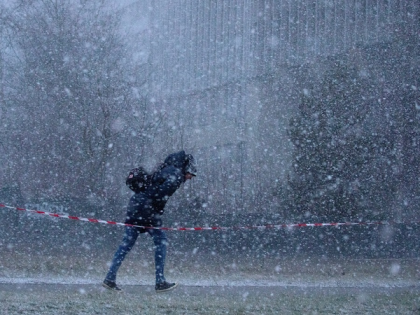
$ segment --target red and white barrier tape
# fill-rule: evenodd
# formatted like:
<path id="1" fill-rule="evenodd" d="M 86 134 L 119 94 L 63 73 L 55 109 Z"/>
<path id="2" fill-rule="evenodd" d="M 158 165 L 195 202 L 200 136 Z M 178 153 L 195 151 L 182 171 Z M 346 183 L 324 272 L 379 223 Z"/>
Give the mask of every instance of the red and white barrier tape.
<path id="1" fill-rule="evenodd" d="M 273 224 L 249 226 L 237 227 L 194 227 L 190 228 L 184 227 L 178 227 L 174 228 L 166 227 L 154 227 L 142 226 L 98 219 L 90 218 L 86 218 L 64 215 L 42 211 L 9 206 L 4 204 L 0 204 L 0 208 L 6 208 L 38 214 L 59 218 L 64 218 L 94 223 L 98 223 L 122 226 L 126 226 L 143 228 L 150 229 L 159 229 L 167 231 L 192 231 L 215 230 L 249 229 L 262 229 L 273 228 L 280 229 L 285 228 L 304 227 L 343 226 L 352 226 L 375 225 L 388 225 L 405 222 L 374 221 L 376 222 L 348 222 L 326 223 L 305 223 L 283 224 Z M 420 223 L 419 221 L 415 222 L 408 222 L 411 224 L 415 224 Z"/>

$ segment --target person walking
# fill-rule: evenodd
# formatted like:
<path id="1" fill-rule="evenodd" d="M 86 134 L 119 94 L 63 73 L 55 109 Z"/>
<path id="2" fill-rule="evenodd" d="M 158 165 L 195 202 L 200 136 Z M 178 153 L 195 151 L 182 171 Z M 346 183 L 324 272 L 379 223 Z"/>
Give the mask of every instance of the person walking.
<path id="1" fill-rule="evenodd" d="M 150 176 L 150 180 L 141 190 L 137 190 L 135 194 L 131 197 L 127 207 L 127 214 L 125 223 L 127 224 L 146 227 L 126 226 L 124 236 L 122 242 L 115 253 L 109 270 L 102 284 L 105 288 L 112 290 L 121 291 L 121 289 L 116 283 L 117 272 L 125 257 L 130 251 L 134 245 L 140 233 L 147 233 L 152 237 L 155 247 L 155 265 L 156 281 L 155 288 L 156 292 L 165 292 L 173 289 L 179 284 L 167 282 L 164 276 L 164 269 L 166 254 L 166 248 L 167 242 L 166 233 L 162 230 L 158 228 L 162 226 L 162 216 L 168 198 L 174 194 L 181 184 L 195 176 L 197 172 L 194 157 L 190 154 L 186 154 L 184 150 L 172 154 L 167 157 L 164 162 L 155 173 Z"/>

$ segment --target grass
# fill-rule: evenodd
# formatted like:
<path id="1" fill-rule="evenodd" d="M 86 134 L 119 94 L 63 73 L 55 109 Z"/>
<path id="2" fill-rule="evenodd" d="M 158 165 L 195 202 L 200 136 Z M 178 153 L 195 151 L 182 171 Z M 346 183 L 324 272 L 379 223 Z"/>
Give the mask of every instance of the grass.
<path id="1" fill-rule="evenodd" d="M 88 293 L 72 290 L 67 291 L 59 290 L 26 293 L 18 292 L 0 292 L 0 303 L 2 307 L 2 314 L 43 314 L 47 315 L 68 314 L 198 314 L 400 314 L 420 314 L 420 298 L 418 292 L 414 292 L 358 294 L 342 292 L 334 293 L 326 293 L 314 291 L 303 293 L 276 292 L 269 294 L 259 294 L 257 290 L 247 294 L 240 290 L 227 293 L 220 288 L 206 291 L 201 290 L 197 292 L 180 290 L 166 294 L 158 294 L 147 290 L 119 293 L 96 290 Z"/>

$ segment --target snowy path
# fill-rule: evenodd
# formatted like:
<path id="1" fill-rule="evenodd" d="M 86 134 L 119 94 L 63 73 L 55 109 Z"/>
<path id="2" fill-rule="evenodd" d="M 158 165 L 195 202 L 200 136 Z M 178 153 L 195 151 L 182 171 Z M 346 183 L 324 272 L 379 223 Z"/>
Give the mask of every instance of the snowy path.
<path id="1" fill-rule="evenodd" d="M 304 295 L 311 294 L 315 295 L 319 294 L 323 295 L 346 294 L 371 294 L 375 293 L 388 294 L 407 292 L 416 293 L 420 294 L 420 282 L 418 286 L 409 285 L 405 286 L 394 286 L 384 287 L 366 286 L 338 287 L 304 286 L 290 285 L 286 286 L 282 285 L 276 286 L 238 285 L 232 286 L 208 286 L 186 285 L 181 284 L 176 290 L 166 293 L 169 294 L 195 296 L 205 295 L 224 296 L 231 296 L 231 297 L 248 295 L 261 296 L 268 296 L 276 294 L 289 294 Z M 98 293 L 109 292 L 99 284 L 60 284 L 54 283 L 50 284 L 42 283 L 26 283 L 14 284 L 0 283 L 0 292 L 18 292 L 27 294 L 33 292 L 76 293 Z M 140 295 L 154 293 L 154 287 L 151 285 L 126 285 L 122 287 L 124 291 L 123 294 L 131 294 Z"/>
<path id="2" fill-rule="evenodd" d="M 89 266 L 101 266 L 101 260 L 97 262 L 75 264 L 70 260 L 59 260 L 60 264 L 52 264 L 58 260 L 51 258 L 51 264 L 30 255 L 30 261 L 24 259 L 14 260 L 9 259 L 3 259 L 0 277 L 0 315 L 28 314 L 32 315 L 91 314 L 129 315 L 140 314 L 150 315 L 159 314 L 183 315 L 212 314 L 280 314 L 284 315 L 293 314 L 398 314 L 420 315 L 420 276 L 418 259 L 402 260 L 350 260 L 336 261 L 328 260 L 327 264 L 321 261 L 303 260 L 266 261 L 263 269 L 259 264 L 251 266 L 245 262 L 235 263 L 224 261 L 224 265 L 217 265 L 214 261 L 210 264 L 184 263 L 179 267 L 169 266 L 167 276 L 168 280 L 180 282 L 180 286 L 172 292 L 155 294 L 153 284 L 153 265 L 145 265 L 134 256 L 127 261 L 119 276 L 119 285 L 125 290 L 121 295 L 101 288 L 101 282 L 106 271 L 106 264 L 98 268 L 89 268 Z"/>
<path id="3" fill-rule="evenodd" d="M 49 284 L 41 283 L 0 283 L 0 296 L 1 314 L 46 314 L 50 315 L 63 314 L 203 314 L 382 314 L 420 314 L 420 285 L 380 287 L 368 286 L 353 287 L 277 286 L 205 286 L 182 285 L 172 292 L 156 294 L 152 285 L 125 285 L 123 293 L 112 292 L 102 288 L 99 284 L 65 284 L 53 283 Z"/>

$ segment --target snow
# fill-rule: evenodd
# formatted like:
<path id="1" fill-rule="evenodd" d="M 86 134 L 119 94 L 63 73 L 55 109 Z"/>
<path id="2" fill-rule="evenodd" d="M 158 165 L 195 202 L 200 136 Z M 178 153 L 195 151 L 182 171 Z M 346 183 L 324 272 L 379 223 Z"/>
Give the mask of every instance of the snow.
<path id="1" fill-rule="evenodd" d="M 158 294 L 154 292 L 153 264 L 147 261 L 148 257 L 137 246 L 124 263 L 118 275 L 118 283 L 125 292 L 121 294 L 106 290 L 100 286 L 107 268 L 106 259 L 91 260 L 75 257 L 64 260 L 54 257 L 31 255 L 25 258 L 25 250 L 18 255 L 3 255 L 0 260 L 0 302 L 6 314 L 129 314 L 142 309 L 141 314 L 344 314 L 411 314 L 420 308 L 420 273 L 418 259 L 324 259 L 286 257 L 282 259 L 266 258 L 263 265 L 255 263 L 255 259 L 232 257 L 226 257 L 219 261 L 212 261 L 200 256 L 200 252 L 184 260 L 180 259 L 181 253 L 170 253 L 166 270 L 166 279 L 180 283 L 180 287 L 170 293 Z"/>
<path id="2" fill-rule="evenodd" d="M 420 120 L 418 42 L 420 5 L 413 1 L 350 1 L 345 5 L 332 1 L 254 1 L 238 6 L 239 1 L 214 0 L 210 6 L 203 1 L 152 0 L 95 1 L 0 1 L 0 203 L 9 205 L 0 209 L 0 314 L 377 314 L 420 314 L 420 232 L 418 204 L 420 197 Z M 199 161 L 199 175 L 172 196 L 165 211 L 166 227 L 223 226 L 223 230 L 170 233 L 165 278 L 181 283 L 177 290 L 160 296 L 154 293 L 153 243 L 142 236 L 118 272 L 118 283 L 126 292 L 120 295 L 100 287 L 123 233 L 119 226 L 89 223 L 87 217 L 123 222 L 130 191 L 123 185 L 127 170 L 142 165 L 151 171 L 167 154 L 184 149 Z M 304 226 L 294 229 L 290 224 L 305 222 L 357 222 L 356 226 Z M 61 214 L 55 217 L 14 210 L 15 206 Z M 287 228 L 234 229 L 264 224 L 287 225 Z M 366 222 L 394 222 L 387 225 Z"/>
<path id="3" fill-rule="evenodd" d="M 192 279 L 180 279 L 181 285 L 174 291 L 162 294 L 156 294 L 152 285 L 144 281 L 136 281 L 125 279 L 121 281 L 124 292 L 120 293 L 108 291 L 100 286 L 100 279 L 68 278 L 57 277 L 48 279 L 36 278 L 0 278 L 0 301 L 4 314 L 172 314 L 413 314 L 420 309 L 420 286 L 414 281 L 345 281 L 302 281 L 290 279 L 283 281 L 258 281 L 252 278 L 232 281 L 210 279 L 199 281 Z"/>
<path id="4" fill-rule="evenodd" d="M 197 286 L 210 287 L 282 287 L 286 288 L 290 287 L 305 288 L 407 288 L 420 286 L 419 279 L 405 280 L 400 280 L 368 279 L 336 280 L 320 280 L 316 279 L 300 280 L 293 279 L 293 277 L 279 281 L 264 279 L 255 279 L 251 276 L 247 279 L 238 279 L 234 277 L 229 278 L 223 277 L 200 279 L 189 278 L 177 279 L 184 286 L 189 286 L 193 287 Z M 0 284 L 43 284 L 48 285 L 52 284 L 59 285 L 99 285 L 103 279 L 99 278 L 95 279 L 88 279 L 76 277 L 50 277 L 47 279 L 43 277 L 36 278 L 14 278 L 0 277 Z M 118 282 L 122 285 L 128 285 L 132 286 L 136 285 L 147 286 L 154 282 L 151 276 L 141 280 L 124 277 Z"/>

